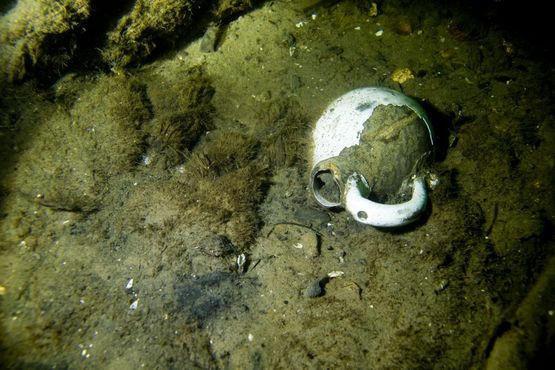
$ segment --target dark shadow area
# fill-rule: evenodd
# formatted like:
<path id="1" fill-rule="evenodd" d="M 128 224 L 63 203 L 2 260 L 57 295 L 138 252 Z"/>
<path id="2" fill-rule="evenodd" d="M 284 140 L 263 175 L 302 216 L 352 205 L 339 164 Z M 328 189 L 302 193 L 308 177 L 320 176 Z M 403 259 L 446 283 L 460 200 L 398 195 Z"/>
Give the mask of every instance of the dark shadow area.
<path id="1" fill-rule="evenodd" d="M 129 13 L 135 4 L 135 0 L 127 0 L 115 2 L 107 0 L 94 1 L 94 5 L 91 9 L 91 15 L 84 26 L 86 30 L 81 36 L 77 43 L 83 46 L 77 50 L 75 56 L 68 70 L 83 71 L 96 70 L 100 68 L 108 69 L 108 66 L 102 66 L 101 54 L 100 52 L 106 41 L 107 32 L 115 28 L 120 18 Z"/>
<path id="2" fill-rule="evenodd" d="M 240 277 L 234 273 L 215 271 L 196 277 L 184 276 L 175 285 L 177 308 L 187 316 L 191 322 L 195 323 L 200 327 L 205 327 L 207 323 L 219 316 L 223 316 L 231 318 L 236 318 L 241 314 L 249 311 L 248 298 L 255 293 L 257 285 L 254 279 Z"/>
<path id="3" fill-rule="evenodd" d="M 18 0 L 1 0 L 0 3 L 0 15 L 9 11 L 16 5 L 17 1 Z"/>
<path id="4" fill-rule="evenodd" d="M 434 161 L 441 162 L 446 158 L 449 147 L 455 144 L 450 138 L 456 138 L 456 134 L 458 126 L 455 118 L 447 115 L 441 112 L 428 102 L 426 101 L 419 101 L 423 107 L 427 114 L 434 131 Z"/>
<path id="5" fill-rule="evenodd" d="M 22 105 L 22 101 L 27 101 L 26 94 L 33 94 L 34 88 L 29 85 L 19 90 L 8 86 L 3 92 L 4 96 L 0 101 L 0 197 L 0 219 L 5 217 L 2 208 L 4 199 L 9 193 L 8 189 L 10 186 L 6 183 L 8 176 L 12 171 L 17 162 L 17 157 L 20 149 L 18 144 L 27 129 L 20 124 L 22 113 L 21 109 Z"/>
<path id="6" fill-rule="evenodd" d="M 537 1 L 532 1 L 525 3 L 515 0 L 502 0 L 500 1 L 492 1 L 485 5 L 480 1 L 476 1 L 474 6 L 477 12 L 481 12 L 483 7 L 492 13 L 492 27 L 496 26 L 500 29 L 514 41 L 518 43 L 518 47 L 526 50 L 527 54 L 534 58 L 542 59 L 546 61 L 554 56 L 554 48 L 552 40 L 552 11 L 548 9 L 549 3 Z M 463 6 L 467 2 L 462 2 Z"/>

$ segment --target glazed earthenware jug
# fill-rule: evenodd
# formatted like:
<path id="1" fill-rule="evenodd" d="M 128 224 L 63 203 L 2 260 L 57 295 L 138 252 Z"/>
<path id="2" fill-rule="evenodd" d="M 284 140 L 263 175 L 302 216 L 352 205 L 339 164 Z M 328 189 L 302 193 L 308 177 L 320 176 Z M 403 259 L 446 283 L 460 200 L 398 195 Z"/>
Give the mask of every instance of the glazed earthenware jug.
<path id="1" fill-rule="evenodd" d="M 426 171 L 432 159 L 434 150 L 434 132 L 425 111 L 417 101 L 395 90 L 376 87 L 365 87 L 348 92 L 330 104 L 317 122 L 313 132 L 313 152 L 310 188 L 317 202 L 325 208 L 346 209 L 357 222 L 379 227 L 396 227 L 405 225 L 419 218 L 427 204 Z"/>

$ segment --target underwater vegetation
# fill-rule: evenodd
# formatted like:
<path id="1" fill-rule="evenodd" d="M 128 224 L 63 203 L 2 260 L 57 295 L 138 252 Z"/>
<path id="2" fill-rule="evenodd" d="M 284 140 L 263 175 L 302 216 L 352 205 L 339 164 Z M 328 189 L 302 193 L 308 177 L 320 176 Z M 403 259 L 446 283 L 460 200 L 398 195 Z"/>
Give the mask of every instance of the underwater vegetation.
<path id="1" fill-rule="evenodd" d="M 15 2 L 14 6 L 5 14 L 0 17 L 0 62 L 1 68 L 0 81 L 19 81 L 35 69 L 44 70 L 50 68 L 61 72 L 65 69 L 79 45 L 78 40 L 83 31 L 83 25 L 91 15 L 91 5 L 89 0 L 40 1 L 22 0 Z"/>
<path id="2" fill-rule="evenodd" d="M 44 79 L 59 76 L 78 58 L 81 62 L 88 58 L 87 64 L 95 64 L 102 68 L 119 68 L 143 62 L 163 46 L 173 45 L 192 31 L 193 22 L 203 17 L 211 18 L 216 22 L 222 22 L 253 7 L 256 1 L 251 0 L 214 0 L 210 1 L 192 0 L 139 0 L 117 4 L 84 0 L 22 0 L 14 2 L 0 17 L 0 84 L 20 81 L 31 74 Z"/>

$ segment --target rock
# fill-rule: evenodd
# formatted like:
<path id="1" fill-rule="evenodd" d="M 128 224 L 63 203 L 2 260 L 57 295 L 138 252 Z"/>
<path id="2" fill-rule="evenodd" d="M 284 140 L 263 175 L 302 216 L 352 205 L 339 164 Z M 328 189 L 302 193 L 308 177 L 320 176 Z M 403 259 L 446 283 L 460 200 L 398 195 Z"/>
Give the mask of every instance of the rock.
<path id="1" fill-rule="evenodd" d="M 302 235 L 299 240 L 299 244 L 303 247 L 304 254 L 309 257 L 314 258 L 319 256 L 319 248 L 318 237 L 313 231 L 308 231 Z"/>
<path id="2" fill-rule="evenodd" d="M 322 296 L 325 292 L 321 284 L 322 284 L 323 279 L 322 278 L 318 278 L 310 283 L 304 291 L 304 296 L 308 298 L 313 298 Z"/>
<path id="3" fill-rule="evenodd" d="M 399 34 L 397 35 L 405 36 L 409 35 L 413 32 L 413 28 L 411 23 L 409 19 L 405 18 L 399 18 L 395 23 L 393 28 L 395 33 Z"/>
<path id="4" fill-rule="evenodd" d="M 235 252 L 235 248 L 229 239 L 224 235 L 214 234 L 202 240 L 198 243 L 197 247 L 200 252 L 205 255 L 215 257 L 223 257 L 231 254 Z"/>
<path id="5" fill-rule="evenodd" d="M 205 53 L 213 52 L 216 50 L 219 28 L 217 24 L 210 24 L 207 29 L 201 40 L 200 46 L 200 50 Z"/>

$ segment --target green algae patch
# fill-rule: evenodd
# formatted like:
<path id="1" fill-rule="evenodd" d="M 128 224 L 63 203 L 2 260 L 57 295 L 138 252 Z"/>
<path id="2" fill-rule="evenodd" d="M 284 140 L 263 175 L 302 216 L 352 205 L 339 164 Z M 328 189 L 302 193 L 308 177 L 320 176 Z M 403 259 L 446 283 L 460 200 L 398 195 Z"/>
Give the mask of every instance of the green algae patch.
<path id="1" fill-rule="evenodd" d="M 142 136 L 141 126 L 149 117 L 149 113 L 144 104 L 141 86 L 128 79 L 121 77 L 101 76 L 90 84 L 91 88 L 81 93 L 69 110 L 62 105 L 48 108 L 54 112 L 46 116 L 37 126 L 31 139 L 34 144 L 26 151 L 22 153 L 23 165 L 18 169 L 16 178 L 23 184 L 19 190 L 40 203 L 56 209 L 91 211 L 98 207 L 105 189 L 106 181 L 110 176 L 128 170 L 133 166 L 141 152 Z"/>
<path id="2" fill-rule="evenodd" d="M 0 66 L 0 82 L 7 81 L 11 82 L 21 80 L 32 70 L 37 68 L 58 70 L 65 69 L 77 46 L 77 38 L 79 33 L 83 32 L 82 26 L 90 15 L 91 9 L 89 0 L 38 1 L 30 0 L 20 0 L 8 13 L 0 17 Z"/>
<path id="3" fill-rule="evenodd" d="M 250 9 L 254 6 L 255 1 L 249 0 L 227 0 L 211 1 L 189 0 L 182 1 L 176 0 L 169 1 L 163 0 L 137 0 L 129 12 L 120 18 L 115 28 L 107 33 L 107 43 L 102 54 L 104 62 L 110 65 L 120 67 L 136 64 L 145 60 L 158 50 L 173 46 L 181 39 L 186 38 L 189 34 L 199 31 L 194 29 L 194 23 L 200 18 L 205 17 L 219 23 L 224 22 L 234 16 Z M 207 14 L 206 10 L 210 10 L 212 14 Z"/>
<path id="4" fill-rule="evenodd" d="M 215 14 L 218 19 L 222 20 L 227 19 L 238 14 L 246 11 L 252 8 L 257 1 L 253 0 L 220 0 L 217 2 Z"/>
<path id="5" fill-rule="evenodd" d="M 212 21 L 221 24 L 227 22 L 234 16 L 253 8 L 255 1 L 247 0 L 213 0 L 209 1 L 193 0 L 156 0 L 152 1 L 137 0 L 130 3 L 128 12 L 122 15 L 122 5 L 111 6 L 86 0 L 64 0 L 60 1 L 46 0 L 37 1 L 27 0 L 18 0 L 13 7 L 0 16 L 0 83 L 13 83 L 40 73 L 40 79 L 50 78 L 61 75 L 75 60 L 102 67 L 109 66 L 119 68 L 144 62 L 156 52 L 170 49 L 199 32 L 198 22 L 204 23 Z"/>
<path id="6" fill-rule="evenodd" d="M 107 46 L 103 52 L 103 58 L 109 64 L 117 66 L 125 66 L 148 57 L 156 48 L 157 44 L 177 41 L 177 31 L 182 31 L 182 28 L 190 24 L 193 18 L 193 13 L 198 7 L 201 2 L 197 0 L 187 1 L 137 0 L 129 13 L 120 19 L 115 29 L 108 33 Z"/>
<path id="7" fill-rule="evenodd" d="M 159 83 L 148 83 L 146 92 L 155 118 L 144 129 L 147 135 L 146 140 L 146 152 L 145 159 L 151 167 L 159 167 L 163 170 L 168 170 L 182 163 L 189 155 L 195 146 L 202 138 L 207 131 L 213 129 L 212 115 L 214 108 L 211 101 L 214 94 L 214 90 L 210 83 L 210 79 L 203 72 L 201 68 L 196 67 L 178 74 L 175 78 L 165 80 Z"/>
<path id="8" fill-rule="evenodd" d="M 237 147 L 236 151 L 227 157 L 228 165 L 224 168 L 218 165 L 212 168 L 210 164 L 214 157 L 207 157 L 204 153 L 194 157 L 185 165 L 183 175 L 178 178 L 184 195 L 189 203 L 185 211 L 184 219 L 188 223 L 192 222 L 201 225 L 207 225 L 210 231 L 225 234 L 241 249 L 245 249 L 253 242 L 259 227 L 260 220 L 257 211 L 257 206 L 264 198 L 264 189 L 268 180 L 268 172 L 266 168 L 253 161 L 241 166 L 241 159 L 236 160 L 232 158 L 240 158 L 247 153 L 243 148 Z M 219 145 L 224 138 L 227 143 L 238 143 L 237 138 L 222 135 L 217 139 L 208 144 L 205 150 L 213 152 L 223 147 Z M 217 157 L 221 159 L 226 158 L 219 155 Z"/>

